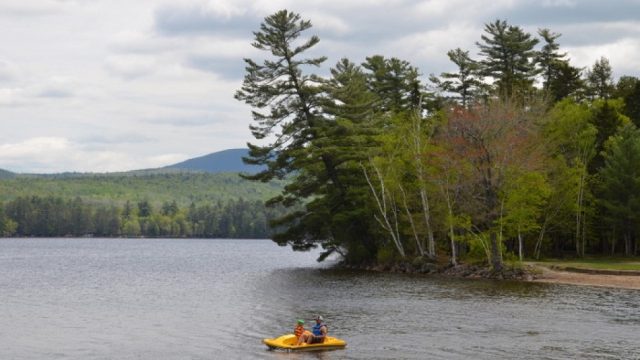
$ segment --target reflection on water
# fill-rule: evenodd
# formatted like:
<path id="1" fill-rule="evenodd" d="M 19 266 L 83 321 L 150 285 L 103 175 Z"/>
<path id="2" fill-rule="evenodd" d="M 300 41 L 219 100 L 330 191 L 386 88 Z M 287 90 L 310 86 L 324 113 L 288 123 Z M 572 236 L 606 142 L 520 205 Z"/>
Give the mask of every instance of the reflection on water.
<path id="1" fill-rule="evenodd" d="M 294 253 L 267 241 L 214 240 L 66 239 L 0 239 L 0 359 L 58 358 L 63 359 L 230 359 L 253 358 L 278 359 L 499 359 L 634 358 L 640 351 L 637 330 L 640 323 L 640 291 L 474 280 L 339 270 L 315 263 L 316 253 Z M 346 350 L 302 354 L 267 351 L 259 340 L 292 331 L 295 319 L 305 317 L 310 325 L 314 313 L 325 315 L 331 334 L 349 342 Z"/>

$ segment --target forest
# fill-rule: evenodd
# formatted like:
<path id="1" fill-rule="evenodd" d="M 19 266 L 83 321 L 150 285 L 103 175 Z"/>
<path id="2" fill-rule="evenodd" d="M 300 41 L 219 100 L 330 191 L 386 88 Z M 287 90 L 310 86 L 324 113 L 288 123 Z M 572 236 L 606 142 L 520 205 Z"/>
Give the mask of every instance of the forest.
<path id="1" fill-rule="evenodd" d="M 271 234 L 268 221 L 282 214 L 282 208 L 274 209 L 264 207 L 264 200 L 277 194 L 282 188 L 282 184 L 276 181 L 262 184 L 252 183 L 240 178 L 237 173 L 223 173 L 139 171 L 126 173 L 96 174 L 71 173 L 47 175 L 27 175 L 19 174 L 0 180 L 0 236 L 41 237 L 80 236 L 125 237 L 189 237 L 212 238 L 269 238 Z"/>
<path id="2" fill-rule="evenodd" d="M 532 35 L 521 27 L 500 19 L 486 23 L 473 49 L 454 48 L 447 53 L 453 71 L 434 75 L 403 59 L 374 54 L 361 61 L 343 58 L 327 70 L 319 37 L 311 33 L 312 23 L 296 13 L 283 9 L 263 19 L 251 45 L 265 55 L 258 60 L 245 58 L 246 74 L 235 99 L 251 106 L 253 142 L 246 163 L 266 166 L 264 171 L 246 178 L 260 182 L 288 179 L 283 191 L 265 203 L 290 210 L 270 223 L 280 229 L 273 234 L 274 241 L 300 251 L 320 246 L 324 249 L 319 261 L 336 252 L 351 264 L 364 264 L 413 259 L 446 259 L 451 265 L 467 259 L 484 261 L 495 270 L 502 269 L 506 259 L 600 255 L 636 256 L 638 252 L 640 221 L 640 79 L 632 76 L 613 77 L 613 69 L 604 55 L 588 68 L 575 67 L 560 45 L 561 34 L 542 28 Z"/>
<path id="3" fill-rule="evenodd" d="M 174 237 L 219 238 L 268 238 L 272 233 L 267 223 L 272 219 L 282 215 L 282 210 L 277 208 L 265 208 L 264 203 L 258 200 L 250 201 L 240 199 L 216 202 L 198 206 L 192 203 L 187 207 L 179 207 L 176 201 L 166 202 L 156 207 L 148 199 L 135 202 L 126 201 L 122 206 L 89 203 L 78 197 L 71 199 L 50 196 L 46 197 L 32 196 L 19 198 L 6 202 L 0 209 L 0 236 L 41 237 L 60 237 L 65 236 L 82 237 L 86 236 L 105 237 Z"/>

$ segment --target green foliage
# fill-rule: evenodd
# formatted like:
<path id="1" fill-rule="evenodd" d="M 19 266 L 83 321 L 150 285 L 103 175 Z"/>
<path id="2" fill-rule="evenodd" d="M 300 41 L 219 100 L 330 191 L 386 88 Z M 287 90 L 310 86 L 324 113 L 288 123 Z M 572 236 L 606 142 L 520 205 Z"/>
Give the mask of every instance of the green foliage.
<path id="1" fill-rule="evenodd" d="M 612 75 L 612 70 L 608 58 L 602 57 L 594 63 L 593 67 L 586 72 L 586 82 L 588 95 L 593 99 L 609 99 L 611 96 L 614 89 L 614 85 Z"/>
<path id="2" fill-rule="evenodd" d="M 506 232 L 511 235 L 526 234 L 539 229 L 539 218 L 548 198 L 551 193 L 551 189 L 543 174 L 536 172 L 527 172 L 517 176 L 505 186 L 506 190 L 503 194 L 504 210 L 505 215 L 501 220 Z"/>
<path id="3" fill-rule="evenodd" d="M 225 201 L 242 197 L 248 200 L 265 200 L 281 191 L 284 181 L 277 181 L 262 183 L 251 182 L 238 177 L 238 173 L 226 173 L 216 174 L 183 172 L 179 173 L 140 175 L 116 174 L 95 175 L 47 176 L 21 175 L 8 179 L 0 179 L 0 201 L 6 201 L 25 196 L 37 196 L 42 197 L 55 196 L 67 199 L 78 197 L 87 202 L 100 204 L 122 206 L 127 200 L 131 202 L 130 206 L 134 207 L 139 201 L 148 200 L 153 207 L 160 208 L 164 202 L 176 202 L 178 206 L 188 206 L 191 202 L 200 203 L 208 203 L 220 200 Z"/>
<path id="4" fill-rule="evenodd" d="M 561 34 L 551 32 L 549 29 L 539 29 L 538 33 L 543 39 L 545 43 L 542 48 L 538 53 L 536 57 L 537 63 L 544 80 L 543 85 L 543 90 L 549 90 L 556 73 L 556 68 L 558 64 L 567 62 L 562 59 L 566 56 L 566 53 L 558 53 L 559 45 L 556 41 L 561 35 Z"/>
<path id="5" fill-rule="evenodd" d="M 595 173 L 603 164 L 603 158 L 602 153 L 604 149 L 605 142 L 611 137 L 616 134 L 623 125 L 631 123 L 629 119 L 621 113 L 623 110 L 624 105 L 621 100 L 595 100 L 592 105 L 592 114 L 591 121 L 597 129 L 595 148 L 596 153 L 589 165 L 590 173 Z"/>
<path id="6" fill-rule="evenodd" d="M 240 199 L 199 206 L 192 204 L 188 209 L 176 207 L 175 212 L 165 214 L 149 208 L 139 213 L 132 212 L 125 216 L 126 203 L 122 208 L 114 206 L 86 203 L 79 198 L 67 200 L 61 198 L 32 196 L 16 198 L 0 207 L 0 236 L 43 236 L 48 237 L 71 236 L 88 236 L 115 237 L 122 236 L 224 238 L 267 238 L 272 234 L 268 224 L 270 220 L 283 214 L 281 208 L 267 209 L 261 201 L 247 201 Z"/>
<path id="7" fill-rule="evenodd" d="M 386 58 L 380 55 L 367 57 L 362 65 L 367 71 L 367 83 L 370 91 L 378 96 L 377 106 L 380 112 L 399 112 L 416 109 L 421 103 L 421 99 L 423 96 L 423 85 L 420 83 L 418 70 L 408 62 L 394 57 L 390 58 Z"/>
<path id="8" fill-rule="evenodd" d="M 625 242 L 629 241 L 638 231 L 638 225 L 640 221 L 640 131 L 633 125 L 627 125 L 620 131 L 619 135 L 611 138 L 608 142 L 604 157 L 605 164 L 599 173 L 601 192 L 600 203 L 606 210 L 606 220 L 610 227 L 616 228 L 624 236 Z M 625 243 L 625 254 L 630 255 L 632 251 L 630 243 Z"/>
<path id="9" fill-rule="evenodd" d="M 392 263 L 397 260 L 398 260 L 397 253 L 394 247 L 393 247 L 389 245 L 387 246 L 381 247 L 379 248 L 377 253 L 376 258 L 377 263 L 382 264 L 388 264 Z"/>
<path id="10" fill-rule="evenodd" d="M 534 47 L 540 40 L 532 38 L 531 34 L 524 32 L 519 26 L 513 26 L 502 20 L 497 20 L 494 22 L 485 24 L 485 34 L 481 36 L 482 42 L 477 42 L 481 55 L 485 58 L 481 61 L 483 74 L 496 80 L 498 95 L 504 99 L 510 99 L 516 95 L 521 96 L 529 92 L 534 81 L 534 77 L 538 72 L 535 65 L 535 58 L 537 54 Z"/>
<path id="11" fill-rule="evenodd" d="M 621 76 L 616 87 L 615 96 L 623 100 L 624 102 L 624 107 L 622 111 L 625 115 L 629 117 L 636 127 L 640 126 L 640 78 L 629 76 Z"/>
<path id="12" fill-rule="evenodd" d="M 458 94 L 458 99 L 463 107 L 476 100 L 486 91 L 487 86 L 481 81 L 480 74 L 481 67 L 479 63 L 470 58 L 469 51 L 464 51 L 457 47 L 455 50 L 450 50 L 447 54 L 448 58 L 458 67 L 458 72 L 454 73 L 441 73 L 440 78 L 431 75 L 430 79 L 441 91 Z"/>

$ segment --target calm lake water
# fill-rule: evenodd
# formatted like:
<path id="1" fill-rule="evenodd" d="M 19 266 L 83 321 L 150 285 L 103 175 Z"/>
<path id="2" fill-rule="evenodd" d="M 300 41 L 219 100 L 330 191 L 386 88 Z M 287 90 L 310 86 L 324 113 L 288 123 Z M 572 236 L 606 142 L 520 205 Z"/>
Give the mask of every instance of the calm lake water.
<path id="1" fill-rule="evenodd" d="M 82 239 L 0 239 L 0 359 L 406 359 L 576 359 L 640 359 L 640 291 L 553 285 L 443 279 L 435 277 L 334 270 L 315 262 L 317 253 L 296 253 L 263 240 Z M 331 334 L 348 341 L 348 349 L 317 353 L 298 354 L 267 351 L 260 339 L 291 332 L 296 318 L 310 319 L 315 312 L 325 315 Z"/>

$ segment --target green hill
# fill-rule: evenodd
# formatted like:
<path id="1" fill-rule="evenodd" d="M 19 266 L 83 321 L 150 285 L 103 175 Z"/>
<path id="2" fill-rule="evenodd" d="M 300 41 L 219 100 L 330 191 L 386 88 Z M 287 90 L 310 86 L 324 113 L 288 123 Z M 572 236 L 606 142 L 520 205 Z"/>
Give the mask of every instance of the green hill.
<path id="1" fill-rule="evenodd" d="M 170 169 L 193 170 L 214 173 L 231 172 L 255 173 L 265 168 L 263 166 L 249 165 L 243 163 L 242 158 L 248 156 L 249 150 L 245 148 L 243 149 L 229 149 L 194 158 L 172 165 L 166 167 L 163 169 Z"/>
<path id="2" fill-rule="evenodd" d="M 2 169 L 0 169 L 0 179 L 2 179 L 11 178 L 15 176 L 15 174 L 9 171 Z"/>
<path id="3" fill-rule="evenodd" d="M 29 175 L 17 174 L 9 178 L 0 178 L 0 201 L 5 202 L 21 196 L 30 196 L 72 198 L 78 196 L 87 202 L 101 204 L 122 204 L 127 201 L 149 200 L 152 204 L 160 204 L 167 201 L 175 201 L 181 206 L 186 206 L 193 202 L 199 204 L 242 198 L 246 200 L 265 200 L 279 193 L 283 186 L 282 182 L 263 183 L 244 180 L 235 173 L 161 172 L 150 170 L 124 173 L 94 174 L 69 173 L 50 175 Z"/>

